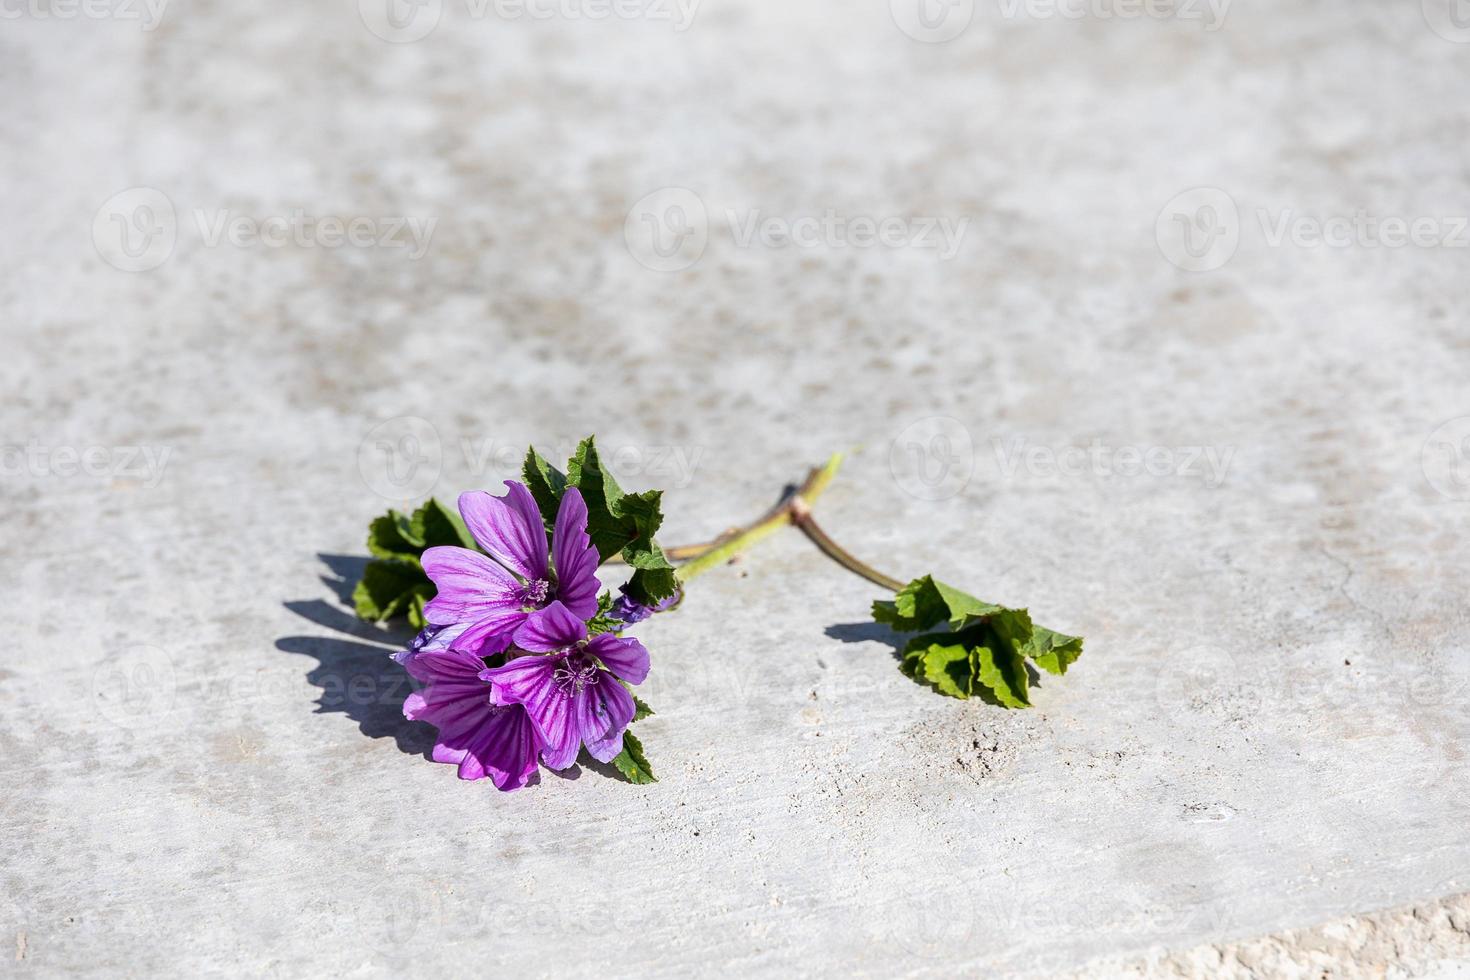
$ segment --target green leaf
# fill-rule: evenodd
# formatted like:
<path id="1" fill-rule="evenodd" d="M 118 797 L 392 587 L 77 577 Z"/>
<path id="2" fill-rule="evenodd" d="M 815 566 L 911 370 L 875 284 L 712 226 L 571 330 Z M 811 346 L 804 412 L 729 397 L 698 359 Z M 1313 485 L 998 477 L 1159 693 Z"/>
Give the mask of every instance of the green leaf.
<path id="1" fill-rule="evenodd" d="M 643 751 L 641 743 L 630 731 L 625 731 L 623 737 L 623 749 L 611 762 L 629 782 L 636 784 L 649 784 L 657 781 Z"/>
<path id="2" fill-rule="evenodd" d="M 901 670 L 916 681 L 933 686 L 939 693 L 962 698 L 977 696 L 1009 708 L 1030 707 L 1028 658 L 1050 673 L 1061 674 L 1081 656 L 1083 640 L 1034 625 L 1027 611 L 984 602 L 927 575 L 909 583 L 889 602 L 874 602 L 873 617 L 898 632 L 929 631 L 942 624 L 948 628 L 916 636 L 903 648 Z"/>
<path id="3" fill-rule="evenodd" d="M 418 567 L 395 561 L 375 560 L 367 563 L 363 578 L 354 589 L 353 598 L 357 613 L 362 619 L 380 621 L 406 612 L 415 594 L 433 596 L 433 587 Z"/>
<path id="4" fill-rule="evenodd" d="M 354 587 L 353 602 L 359 617 L 373 622 L 404 615 L 411 626 L 421 629 L 425 624 L 423 605 L 435 595 L 435 588 L 421 567 L 421 556 L 426 547 L 453 546 L 479 550 L 457 512 L 434 499 L 429 499 L 409 516 L 393 510 L 373 520 L 368 529 L 367 548 L 376 560 L 367 563 L 363 579 Z"/>
<path id="5" fill-rule="evenodd" d="M 971 651 L 975 679 L 987 688 L 1001 704 L 1009 708 L 1022 708 L 1030 706 L 1028 690 L 1029 679 L 1022 654 L 1006 648 L 1003 643 L 993 643 L 989 645 L 976 645 Z"/>
<path id="6" fill-rule="evenodd" d="M 969 699 L 973 687 L 974 672 L 970 652 L 963 644 L 953 643 L 946 645 L 936 643 L 928 647 L 923 653 L 923 679 L 932 684 L 939 693 L 961 699 Z"/>
<path id="7" fill-rule="evenodd" d="M 650 706 L 635 694 L 632 695 L 635 705 L 635 714 L 632 720 L 636 722 L 654 714 L 656 714 Z"/>
<path id="8" fill-rule="evenodd" d="M 411 532 L 423 543 L 423 548 L 439 546 L 454 546 L 478 551 L 478 547 L 457 511 L 445 506 L 432 497 L 414 513 L 410 523 Z"/>
<path id="9" fill-rule="evenodd" d="M 1081 657 L 1084 642 L 1082 638 L 1057 633 L 1043 627 L 1034 627 L 1027 655 L 1041 668 L 1055 675 L 1064 675 L 1070 665 Z"/>
<path id="10" fill-rule="evenodd" d="M 675 569 L 654 539 L 662 523 L 661 492 L 625 493 L 601 464 L 593 436 L 581 442 L 568 465 L 566 484 L 579 488 L 588 509 L 588 532 L 602 562 L 619 553 L 634 572 L 626 588 L 630 597 L 651 606 L 672 595 L 678 587 Z M 537 469 L 528 458 L 528 468 Z"/>
<path id="11" fill-rule="evenodd" d="M 376 557 L 418 565 L 418 554 L 423 550 L 422 540 L 413 540 L 409 528 L 409 519 L 399 512 L 391 510 L 386 514 L 374 519 L 370 524 L 367 545 L 369 553 Z"/>
<path id="12" fill-rule="evenodd" d="M 561 497 L 567 484 L 567 476 L 538 454 L 534 447 L 529 447 L 522 469 L 523 479 L 536 502 L 549 532 L 553 529 Z"/>

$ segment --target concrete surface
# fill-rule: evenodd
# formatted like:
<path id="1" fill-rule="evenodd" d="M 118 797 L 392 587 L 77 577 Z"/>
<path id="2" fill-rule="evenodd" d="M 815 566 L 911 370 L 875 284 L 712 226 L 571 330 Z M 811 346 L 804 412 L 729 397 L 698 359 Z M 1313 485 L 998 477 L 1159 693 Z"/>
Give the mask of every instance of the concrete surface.
<path id="1" fill-rule="evenodd" d="M 1239 2 L 1219 21 L 994 2 L 946 7 L 706 0 L 683 31 L 675 7 L 555 8 L 547 20 L 455 1 L 410 7 L 178 1 L 165 6 L 7 7 L 0 33 L 3 159 L 0 577 L 4 973 L 18 975 L 1110 975 L 1123 969 L 1208 975 L 1223 962 L 1190 951 L 1271 948 L 1245 976 L 1321 968 L 1336 977 L 1463 967 L 1470 783 L 1466 773 L 1470 552 L 1470 301 L 1465 297 L 1469 48 L 1447 5 Z M 430 733 L 398 716 L 407 681 L 385 656 L 403 637 L 356 623 L 340 598 L 359 568 L 365 523 L 392 500 L 498 484 L 529 440 L 552 452 L 595 430 L 627 485 L 667 487 L 667 542 L 691 541 L 751 516 L 829 450 L 863 446 L 817 510 L 838 540 L 896 574 L 933 573 L 1089 640 L 1085 658 L 1023 714 L 937 698 L 899 675 L 886 635 L 861 623 L 875 593 L 789 534 L 700 581 L 681 611 L 640 628 L 655 660 L 641 736 L 662 782 L 635 788 L 589 770 L 507 796 L 423 760 Z M 1322 945 L 1322 930 L 1368 923 L 1377 939 Z"/>

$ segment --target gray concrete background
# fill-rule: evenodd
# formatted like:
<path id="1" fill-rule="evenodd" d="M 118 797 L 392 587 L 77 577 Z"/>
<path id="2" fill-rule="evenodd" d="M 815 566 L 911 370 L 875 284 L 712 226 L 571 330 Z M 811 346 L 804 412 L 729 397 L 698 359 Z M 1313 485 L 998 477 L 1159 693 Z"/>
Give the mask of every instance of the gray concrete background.
<path id="1" fill-rule="evenodd" d="M 543 20 L 456 0 L 406 7 L 175 1 L 154 14 L 120 3 L 86 8 L 9 6 L 0 29 L 3 337 L 0 726 L 3 971 L 20 975 L 911 975 L 1208 972 L 1221 961 L 1180 952 L 1263 942 L 1305 971 L 1304 934 L 1338 974 L 1445 969 L 1466 926 L 1413 931 L 1381 908 L 1432 908 L 1467 885 L 1470 485 L 1466 248 L 1469 39 L 1445 3 L 1236 2 L 1219 21 L 1095 4 L 1077 18 L 998 1 L 930 7 L 705 0 L 688 23 L 652 0 L 601 20 L 572 5 Z M 429 730 L 400 721 L 405 678 L 384 656 L 403 636 L 357 624 L 343 603 L 368 520 L 396 499 L 498 485 L 526 442 L 561 451 L 595 430 L 627 486 L 667 488 L 666 542 L 690 541 L 752 516 L 828 451 L 862 446 L 817 510 L 838 540 L 896 574 L 935 574 L 1088 639 L 1085 658 L 1023 713 L 938 698 L 901 677 L 882 633 L 860 625 L 875 594 L 790 533 L 699 581 L 681 611 L 640 627 L 655 662 L 641 735 L 662 782 L 635 788 L 589 770 L 507 796 L 423 760 Z M 864 247 L 861 225 L 800 226 L 797 244 L 756 233 L 828 212 L 888 228 L 888 244 Z M 1311 932 L 1345 920 L 1388 941 L 1377 961 Z M 1385 217 L 1417 230 L 1420 243 L 1389 248 Z M 1311 221 L 1335 219 L 1333 244 L 1313 243 Z M 333 219 L 356 223 L 357 243 L 333 241 Z"/>

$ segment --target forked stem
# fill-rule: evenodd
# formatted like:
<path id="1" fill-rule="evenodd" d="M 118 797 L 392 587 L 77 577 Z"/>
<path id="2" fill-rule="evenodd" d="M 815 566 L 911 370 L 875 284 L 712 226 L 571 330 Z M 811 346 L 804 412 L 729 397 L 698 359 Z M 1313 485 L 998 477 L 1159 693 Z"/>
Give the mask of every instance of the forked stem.
<path id="1" fill-rule="evenodd" d="M 808 504 L 825 491 L 842 463 L 843 454 L 835 454 L 823 465 L 812 470 L 802 484 L 788 493 L 768 512 L 752 524 L 726 533 L 692 559 L 678 569 L 678 577 L 681 584 L 710 569 L 725 563 L 783 526 L 796 523 L 794 516 L 797 507 L 809 514 Z M 672 549 L 671 554 L 685 549 Z"/>

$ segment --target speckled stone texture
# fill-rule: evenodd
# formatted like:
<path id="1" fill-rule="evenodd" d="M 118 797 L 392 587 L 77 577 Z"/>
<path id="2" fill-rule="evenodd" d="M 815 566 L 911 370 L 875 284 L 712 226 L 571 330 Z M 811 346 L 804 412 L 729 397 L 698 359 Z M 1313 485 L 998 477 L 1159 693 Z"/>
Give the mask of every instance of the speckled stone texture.
<path id="1" fill-rule="evenodd" d="M 12 975 L 958 976 L 1214 970 L 1227 949 L 1271 949 L 1242 976 L 1324 954 L 1334 977 L 1453 968 L 1464 926 L 1422 931 L 1400 914 L 1372 920 L 1385 942 L 1310 946 L 1312 930 L 1380 909 L 1427 908 L 1470 889 L 1470 610 L 1470 298 L 1466 298 L 1470 49 L 1448 3 L 1239 2 L 1211 22 L 1208 5 L 1068 4 L 1079 18 L 1008 0 L 940 5 L 730 0 L 632 4 L 597 20 L 582 6 L 406 5 L 175 0 L 161 10 L 118 0 L 66 19 L 47 6 L 8 5 L 0 31 L 5 234 L 0 236 L 1 626 L 0 954 Z M 400 718 L 408 680 L 387 656 L 406 636 L 356 622 L 343 598 L 362 566 L 366 522 L 394 502 L 500 484 L 528 441 L 561 453 L 594 430 L 625 486 L 666 488 L 666 542 L 697 541 L 756 515 L 827 452 L 860 447 L 815 509 L 837 540 L 895 575 L 934 574 L 1087 640 L 1087 653 L 1065 679 L 1045 678 L 1025 713 L 937 697 L 898 673 L 891 636 L 863 622 L 876 589 L 838 569 L 792 531 L 699 580 L 680 610 L 638 627 L 655 660 L 645 693 L 659 714 L 637 726 L 661 782 L 636 788 L 589 767 L 508 796 L 424 760 L 432 731 Z"/>

